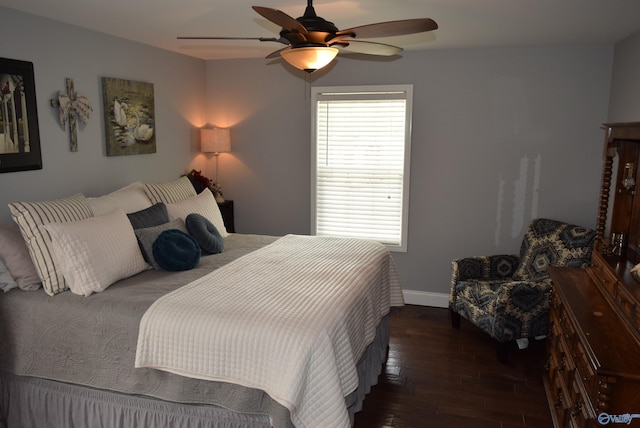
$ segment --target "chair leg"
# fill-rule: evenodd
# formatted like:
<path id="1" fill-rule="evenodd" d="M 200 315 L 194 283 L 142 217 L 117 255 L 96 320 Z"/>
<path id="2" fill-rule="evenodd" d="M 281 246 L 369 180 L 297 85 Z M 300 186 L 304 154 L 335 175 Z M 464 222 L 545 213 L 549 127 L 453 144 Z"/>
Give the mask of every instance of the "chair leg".
<path id="1" fill-rule="evenodd" d="M 497 348 L 497 357 L 498 361 L 504 364 L 506 364 L 508 361 L 509 348 L 510 342 L 499 342 Z"/>
<path id="2" fill-rule="evenodd" d="M 451 309 L 450 310 L 450 314 L 452 327 L 457 329 L 458 328 L 460 327 L 460 314 L 457 313 Z"/>

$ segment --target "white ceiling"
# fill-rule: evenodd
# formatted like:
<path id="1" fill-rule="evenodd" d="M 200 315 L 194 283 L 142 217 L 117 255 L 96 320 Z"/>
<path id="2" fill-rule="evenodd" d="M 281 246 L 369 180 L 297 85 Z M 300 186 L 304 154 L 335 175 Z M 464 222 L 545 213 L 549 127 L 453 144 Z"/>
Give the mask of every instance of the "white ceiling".
<path id="1" fill-rule="evenodd" d="M 439 25 L 439 29 L 430 33 L 374 40 L 379 42 L 397 45 L 407 50 L 457 48 L 567 45 L 579 44 L 614 43 L 640 30 L 640 0 L 362 0 L 315 0 L 314 5 L 317 14 L 343 29 L 376 22 L 423 17 L 433 18 Z M 0 5 L 203 59 L 243 58 L 262 57 L 283 46 L 277 43 L 253 41 L 193 41 L 177 40 L 175 36 L 277 37 L 280 28 L 263 18 L 251 9 L 252 4 L 278 9 L 295 18 L 303 14 L 306 4 L 305 0 L 25 0 L 0 0 Z"/>

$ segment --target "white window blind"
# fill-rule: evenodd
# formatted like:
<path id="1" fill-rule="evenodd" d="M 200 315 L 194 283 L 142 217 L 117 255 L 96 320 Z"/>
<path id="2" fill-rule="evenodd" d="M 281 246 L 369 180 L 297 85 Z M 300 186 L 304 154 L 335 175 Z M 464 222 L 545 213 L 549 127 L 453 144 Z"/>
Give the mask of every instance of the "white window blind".
<path id="1" fill-rule="evenodd" d="M 374 239 L 396 250 L 406 250 L 407 199 L 410 135 L 411 86 L 403 85 L 389 87 L 360 90 L 356 88 L 314 88 L 313 94 L 314 112 L 314 163 L 312 180 L 313 206 L 315 234 L 335 236 Z"/>

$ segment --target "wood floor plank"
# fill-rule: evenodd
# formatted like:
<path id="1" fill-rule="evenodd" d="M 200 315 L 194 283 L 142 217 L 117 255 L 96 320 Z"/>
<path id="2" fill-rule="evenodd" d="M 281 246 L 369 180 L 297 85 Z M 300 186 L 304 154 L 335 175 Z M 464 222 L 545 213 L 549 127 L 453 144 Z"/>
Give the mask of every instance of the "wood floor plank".
<path id="1" fill-rule="evenodd" d="M 407 305 L 390 316 L 391 339 L 388 359 L 381 375 L 364 402 L 363 410 L 355 415 L 355 428 L 469 427 L 488 428 L 549 428 L 552 424 L 542 380 L 545 351 L 544 341 L 533 341 L 527 349 L 519 350 L 514 346 L 510 351 L 508 363 L 499 363 L 496 357 L 496 342 L 463 318 L 459 330 L 451 327 L 448 309 Z"/>

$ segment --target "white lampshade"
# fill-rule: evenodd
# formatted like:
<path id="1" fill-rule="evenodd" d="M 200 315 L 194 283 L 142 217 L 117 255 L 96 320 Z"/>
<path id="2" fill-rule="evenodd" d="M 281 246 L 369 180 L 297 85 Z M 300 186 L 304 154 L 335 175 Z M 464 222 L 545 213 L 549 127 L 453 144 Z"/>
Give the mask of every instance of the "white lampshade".
<path id="1" fill-rule="evenodd" d="M 335 58 L 339 51 L 335 48 L 329 47 L 302 47 L 283 50 L 281 55 L 288 63 L 297 68 L 311 73 L 326 66 Z"/>
<path id="2" fill-rule="evenodd" d="M 201 152 L 208 153 L 218 153 L 231 151 L 230 142 L 230 128 L 202 128 L 200 134 Z"/>

